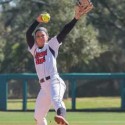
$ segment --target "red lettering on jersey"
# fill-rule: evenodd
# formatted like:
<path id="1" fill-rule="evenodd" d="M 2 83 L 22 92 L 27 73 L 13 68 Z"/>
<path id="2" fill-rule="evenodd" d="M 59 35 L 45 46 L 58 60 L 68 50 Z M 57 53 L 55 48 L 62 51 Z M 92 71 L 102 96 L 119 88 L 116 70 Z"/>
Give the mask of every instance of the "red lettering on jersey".
<path id="1" fill-rule="evenodd" d="M 44 57 L 40 59 L 36 59 L 36 64 L 43 64 L 41 63 L 45 62 L 45 57 Z"/>
<path id="2" fill-rule="evenodd" d="M 45 59 L 45 55 L 47 55 L 47 50 L 40 52 L 36 52 L 35 58 L 36 62 L 36 64 L 41 64 L 46 61 Z"/>
<path id="3" fill-rule="evenodd" d="M 36 52 L 35 58 L 44 57 L 46 54 L 47 56 L 47 50 L 40 52 Z"/>

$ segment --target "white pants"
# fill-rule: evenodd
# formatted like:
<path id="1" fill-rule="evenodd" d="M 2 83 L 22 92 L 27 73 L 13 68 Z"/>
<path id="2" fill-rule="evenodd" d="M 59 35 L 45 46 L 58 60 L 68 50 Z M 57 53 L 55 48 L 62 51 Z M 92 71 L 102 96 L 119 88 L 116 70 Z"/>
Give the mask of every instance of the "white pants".
<path id="1" fill-rule="evenodd" d="M 38 95 L 36 100 L 35 111 L 34 117 L 37 123 L 37 125 L 47 125 L 47 122 L 45 118 L 51 106 L 51 103 L 54 107 L 55 111 L 57 111 L 57 109 L 61 107 L 65 109 L 66 109 L 65 105 L 62 100 L 63 100 L 63 98 L 66 88 L 64 81 L 59 77 L 58 76 L 56 77 L 50 79 L 52 80 L 48 80 L 42 83 L 40 83 L 41 85 L 41 89 Z"/>

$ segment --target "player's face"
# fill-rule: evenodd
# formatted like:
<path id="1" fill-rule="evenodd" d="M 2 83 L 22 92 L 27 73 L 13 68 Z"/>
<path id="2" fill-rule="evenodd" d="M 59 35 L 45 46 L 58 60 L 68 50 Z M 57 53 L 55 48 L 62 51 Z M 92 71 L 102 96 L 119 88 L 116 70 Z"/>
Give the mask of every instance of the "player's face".
<path id="1" fill-rule="evenodd" d="M 38 46 L 39 47 L 43 47 L 46 41 L 47 43 L 48 39 L 48 35 L 43 31 L 37 31 L 35 37 L 36 42 Z"/>

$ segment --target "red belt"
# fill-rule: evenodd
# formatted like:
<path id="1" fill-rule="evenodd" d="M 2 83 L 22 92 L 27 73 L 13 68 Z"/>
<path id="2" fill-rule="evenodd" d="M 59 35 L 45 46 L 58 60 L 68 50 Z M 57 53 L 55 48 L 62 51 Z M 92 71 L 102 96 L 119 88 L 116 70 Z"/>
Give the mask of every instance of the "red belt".
<path id="1" fill-rule="evenodd" d="M 45 82 L 45 81 L 50 79 L 50 76 L 48 76 L 46 77 L 41 79 L 40 82 L 41 83 Z"/>

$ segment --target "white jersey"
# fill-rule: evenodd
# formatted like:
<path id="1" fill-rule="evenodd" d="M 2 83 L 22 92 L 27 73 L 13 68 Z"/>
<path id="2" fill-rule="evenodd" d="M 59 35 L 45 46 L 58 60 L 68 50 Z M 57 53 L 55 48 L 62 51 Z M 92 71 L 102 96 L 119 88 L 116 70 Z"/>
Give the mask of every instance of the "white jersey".
<path id="1" fill-rule="evenodd" d="M 49 76 L 53 77 L 51 76 L 56 75 L 58 74 L 57 67 L 56 59 L 58 55 L 58 50 L 60 45 L 61 45 L 58 41 L 56 36 L 54 37 L 47 42 L 49 43 L 46 43 L 42 49 L 39 49 L 36 43 L 35 43 L 31 49 L 29 47 L 29 50 L 33 56 L 34 58 L 34 62 L 36 70 L 39 80 L 48 76 Z M 49 50 L 51 49 L 53 50 L 55 55 L 53 55 L 53 53 Z"/>

